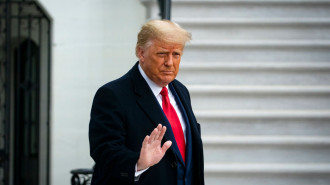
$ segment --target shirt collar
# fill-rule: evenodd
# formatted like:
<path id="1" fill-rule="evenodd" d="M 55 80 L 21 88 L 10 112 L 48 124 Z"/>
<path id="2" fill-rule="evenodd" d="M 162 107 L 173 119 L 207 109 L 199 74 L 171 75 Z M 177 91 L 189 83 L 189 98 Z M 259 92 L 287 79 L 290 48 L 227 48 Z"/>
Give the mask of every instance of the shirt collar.
<path id="1" fill-rule="evenodd" d="M 144 71 L 140 65 L 139 63 L 138 68 L 142 76 L 146 81 L 152 91 L 155 96 L 158 96 L 162 89 L 162 87 L 158 85 L 154 82 L 146 75 Z M 166 87 L 168 88 L 168 84 Z"/>

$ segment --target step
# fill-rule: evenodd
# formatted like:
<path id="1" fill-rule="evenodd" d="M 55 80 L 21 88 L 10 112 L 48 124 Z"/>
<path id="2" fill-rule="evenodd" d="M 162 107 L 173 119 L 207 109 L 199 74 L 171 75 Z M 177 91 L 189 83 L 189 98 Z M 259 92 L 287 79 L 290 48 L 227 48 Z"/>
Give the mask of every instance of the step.
<path id="1" fill-rule="evenodd" d="M 217 17 L 222 18 L 239 18 L 243 17 L 248 18 L 276 18 L 280 17 L 289 18 L 299 18 L 303 17 L 312 18 L 321 18 L 330 16 L 330 4 L 329 0 L 172 0 L 172 9 L 171 14 L 173 19 L 186 17 L 187 18 L 195 17 L 211 18 Z M 159 19 L 159 8 L 156 0 L 140 0 L 147 8 L 147 19 Z"/>
<path id="2" fill-rule="evenodd" d="M 257 18 L 259 19 L 251 18 L 178 18 L 173 21 L 178 23 L 184 28 L 191 32 L 193 40 L 251 40 L 255 39 L 262 40 L 272 40 L 276 39 L 285 40 L 310 39 L 310 40 L 317 39 L 330 39 L 330 15 L 329 18 L 283 18 L 273 19 Z"/>
<path id="3" fill-rule="evenodd" d="M 203 135 L 204 159 L 206 163 L 284 163 L 330 163 L 330 136 L 286 136 L 282 135 L 276 136 L 277 135 L 269 136 L 252 136 L 254 135 L 247 136 L 243 135 L 237 136 L 233 135 L 221 136 L 215 136 Z"/>
<path id="4" fill-rule="evenodd" d="M 190 92 L 194 110 L 203 109 L 222 109 L 235 110 L 246 109 L 259 110 L 263 109 L 276 110 L 285 110 L 296 109 L 298 108 L 302 110 L 315 109 L 315 110 L 330 109 L 330 86 L 226 86 L 204 85 L 189 85 L 188 88 Z"/>
<path id="5" fill-rule="evenodd" d="M 328 185 L 330 181 L 330 164 L 326 163 L 327 164 L 244 164 L 240 163 L 236 164 L 225 163 L 211 164 L 205 163 L 205 184 L 210 185 L 278 185 Z"/>
<path id="6" fill-rule="evenodd" d="M 203 135 L 216 135 L 220 136 L 231 135 L 281 135 L 304 136 L 309 136 L 313 135 L 322 136 L 330 136 L 330 110 L 263 110 L 198 110 L 197 108 L 194 112 L 198 121 L 201 125 L 201 131 Z"/>
<path id="7" fill-rule="evenodd" d="M 227 62 L 196 62 L 182 61 L 180 65 L 180 70 L 177 79 L 187 85 L 201 84 L 208 85 L 280 85 L 278 84 L 287 85 L 330 85 L 330 62 L 233 62 L 235 63 Z"/>
<path id="8" fill-rule="evenodd" d="M 330 57 L 330 41 L 326 40 L 306 40 L 292 41 L 266 40 L 241 41 L 237 40 L 229 41 L 223 40 L 225 41 L 193 41 L 186 45 L 182 60 L 192 62 L 196 61 L 217 62 L 221 61 L 232 62 L 239 62 L 243 61 L 247 62 L 258 61 L 271 62 L 280 61 L 284 62 L 291 61 L 329 61 Z"/>
<path id="9" fill-rule="evenodd" d="M 328 0 L 258 0 L 188 0 L 172 0 L 172 17 L 174 21 L 177 18 L 185 17 L 190 18 L 192 17 L 197 18 L 212 18 L 216 17 L 223 18 L 236 18 L 240 17 L 251 18 L 273 18 L 282 17 L 287 18 L 296 17 L 317 18 L 330 17 L 330 1 Z M 155 15 L 151 15 L 154 17 Z"/>
<path id="10" fill-rule="evenodd" d="M 292 174 L 299 174 L 322 173 L 329 174 L 330 172 L 330 165 L 329 163 L 319 164 L 317 163 L 301 164 L 290 163 L 286 164 L 276 164 L 272 163 L 264 164 L 247 163 L 249 164 L 235 163 L 216 163 L 214 164 L 206 163 L 204 167 L 205 167 L 205 172 L 208 173 L 245 173 L 249 174 L 253 173 L 266 174 L 277 174 L 281 173 Z"/>

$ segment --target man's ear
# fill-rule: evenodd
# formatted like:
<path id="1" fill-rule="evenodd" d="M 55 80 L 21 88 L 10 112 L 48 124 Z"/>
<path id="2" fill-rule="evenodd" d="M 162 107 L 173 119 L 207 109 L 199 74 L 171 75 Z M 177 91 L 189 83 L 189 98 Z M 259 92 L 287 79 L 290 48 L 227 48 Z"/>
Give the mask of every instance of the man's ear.
<path id="1" fill-rule="evenodd" d="M 138 57 L 140 62 L 144 62 L 144 53 L 145 53 L 143 49 L 140 47 L 138 47 Z"/>

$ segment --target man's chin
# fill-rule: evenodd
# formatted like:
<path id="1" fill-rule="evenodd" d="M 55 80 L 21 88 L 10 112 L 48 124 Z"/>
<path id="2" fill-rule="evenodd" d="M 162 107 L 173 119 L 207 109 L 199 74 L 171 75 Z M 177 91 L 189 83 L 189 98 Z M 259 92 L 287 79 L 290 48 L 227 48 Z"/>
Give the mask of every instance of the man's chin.
<path id="1" fill-rule="evenodd" d="M 174 79 L 175 78 L 170 78 L 172 79 L 167 79 L 162 81 L 162 86 L 165 86 L 172 82 Z"/>

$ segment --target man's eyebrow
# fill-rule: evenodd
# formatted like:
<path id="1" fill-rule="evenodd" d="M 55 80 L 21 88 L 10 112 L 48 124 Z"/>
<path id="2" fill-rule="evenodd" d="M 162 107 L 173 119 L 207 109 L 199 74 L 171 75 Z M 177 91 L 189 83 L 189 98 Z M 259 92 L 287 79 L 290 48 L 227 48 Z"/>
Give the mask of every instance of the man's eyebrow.
<path id="1" fill-rule="evenodd" d="M 157 51 L 157 53 L 168 53 L 170 51 L 166 50 L 159 50 L 161 51 Z"/>

